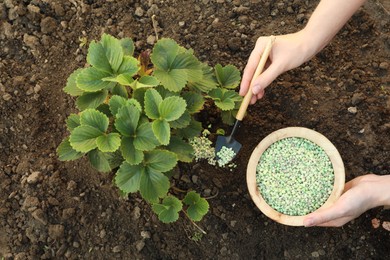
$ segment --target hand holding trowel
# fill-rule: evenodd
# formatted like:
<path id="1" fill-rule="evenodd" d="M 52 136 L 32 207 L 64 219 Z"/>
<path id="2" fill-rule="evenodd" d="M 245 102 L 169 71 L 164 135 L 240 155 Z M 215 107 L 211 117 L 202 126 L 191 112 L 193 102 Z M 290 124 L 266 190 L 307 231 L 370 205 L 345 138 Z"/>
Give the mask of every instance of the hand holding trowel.
<path id="1" fill-rule="evenodd" d="M 217 138 L 215 151 L 218 159 L 218 151 L 219 153 L 224 146 L 228 149 L 232 150 L 236 156 L 240 150 L 242 145 L 234 139 L 234 135 L 237 131 L 242 121 L 252 97 L 252 86 L 254 81 L 262 72 L 271 50 L 273 44 L 275 40 L 275 36 L 270 36 L 267 44 L 257 67 L 250 83 L 249 88 L 241 104 L 238 112 L 236 116 L 236 120 L 232 130 L 229 136 L 218 136 Z"/>

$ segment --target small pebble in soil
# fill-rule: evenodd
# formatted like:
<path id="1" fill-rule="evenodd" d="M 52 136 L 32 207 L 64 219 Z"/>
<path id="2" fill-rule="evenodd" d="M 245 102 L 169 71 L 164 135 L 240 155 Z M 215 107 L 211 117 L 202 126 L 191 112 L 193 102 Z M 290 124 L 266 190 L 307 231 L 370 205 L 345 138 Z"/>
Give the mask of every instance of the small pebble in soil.
<path id="1" fill-rule="evenodd" d="M 140 240 L 136 242 L 136 248 L 138 252 L 142 251 L 143 247 L 144 249 L 145 244 L 144 240 Z"/>
<path id="2" fill-rule="evenodd" d="M 9 94 L 7 93 L 2 96 L 2 97 L 4 101 L 8 101 L 13 97 Z"/>
<path id="3" fill-rule="evenodd" d="M 122 251 L 122 247 L 119 245 L 117 246 L 115 246 L 112 250 L 113 253 L 118 253 Z"/>
<path id="4" fill-rule="evenodd" d="M 32 172 L 28 177 L 27 180 L 28 185 L 29 184 L 34 184 L 38 182 L 41 178 L 41 172 L 37 171 Z"/>
<path id="5" fill-rule="evenodd" d="M 379 68 L 385 70 L 387 70 L 389 67 L 389 63 L 387 62 L 382 62 L 379 64 Z"/>
<path id="6" fill-rule="evenodd" d="M 358 113 L 357 112 L 357 107 L 348 107 L 348 109 L 347 109 L 349 113 L 354 114 Z"/>
<path id="7" fill-rule="evenodd" d="M 268 204 L 277 211 L 286 215 L 299 216 L 307 214 L 319 208 L 326 200 L 329 196 L 333 188 L 334 176 L 332 164 L 329 158 L 323 149 L 314 143 L 304 138 L 293 137 L 290 137 L 279 140 L 268 147 L 262 155 L 257 166 L 257 173 L 256 180 L 260 191 L 263 197 Z"/>
<path id="8" fill-rule="evenodd" d="M 311 256 L 315 258 L 317 258 L 321 255 L 316 251 L 315 251 L 311 253 Z"/>

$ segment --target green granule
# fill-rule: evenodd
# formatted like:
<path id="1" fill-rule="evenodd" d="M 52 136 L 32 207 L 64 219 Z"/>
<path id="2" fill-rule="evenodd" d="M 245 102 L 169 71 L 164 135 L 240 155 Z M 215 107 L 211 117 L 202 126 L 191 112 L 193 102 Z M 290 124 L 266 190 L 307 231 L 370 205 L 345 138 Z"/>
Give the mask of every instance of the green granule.
<path id="1" fill-rule="evenodd" d="M 196 161 L 199 161 L 203 159 L 207 160 L 210 165 L 216 165 L 215 153 L 215 149 L 212 145 L 212 142 L 206 137 L 211 133 L 207 130 L 204 130 L 201 136 L 192 138 L 189 142 L 192 147 L 193 147 L 194 151 L 194 156 Z"/>
<path id="2" fill-rule="evenodd" d="M 288 137 L 280 140 L 274 143 L 265 150 L 261 157 L 257 166 L 257 173 L 256 178 L 257 184 L 262 195 L 266 202 L 275 210 L 286 215 L 297 216 L 302 216 L 314 211 L 323 205 L 328 198 L 332 191 L 334 182 L 334 174 L 332 164 L 329 158 L 323 149 L 314 143 L 306 139 L 297 137 Z"/>
<path id="3" fill-rule="evenodd" d="M 236 155 L 236 154 L 232 148 L 224 146 L 222 146 L 221 150 L 217 152 L 217 156 L 218 156 L 217 162 L 219 167 L 223 167 L 228 164 L 229 164 Z"/>

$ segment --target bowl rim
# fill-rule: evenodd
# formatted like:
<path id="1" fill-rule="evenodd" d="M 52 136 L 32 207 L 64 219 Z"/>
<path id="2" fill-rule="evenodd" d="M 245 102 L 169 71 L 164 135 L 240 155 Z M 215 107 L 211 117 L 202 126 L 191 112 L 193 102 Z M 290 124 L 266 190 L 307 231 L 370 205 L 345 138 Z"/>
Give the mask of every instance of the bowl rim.
<path id="1" fill-rule="evenodd" d="M 332 205 L 341 195 L 344 189 L 345 181 L 345 171 L 342 159 L 336 147 L 323 135 L 318 132 L 308 128 L 302 127 L 287 127 L 275 131 L 266 136 L 255 148 L 252 153 L 247 166 L 247 185 L 251 198 L 259 209 L 268 217 L 279 223 L 291 226 L 303 226 L 303 220 L 306 215 L 300 216 L 294 216 L 286 215 L 277 211 L 267 204 L 261 194 L 257 186 L 256 179 L 256 168 L 259 160 L 265 150 L 272 144 L 282 139 L 290 137 L 299 137 L 304 138 L 313 142 L 322 148 L 328 156 L 332 164 L 335 176 L 333 189 L 326 202 L 317 210 L 326 208 Z"/>

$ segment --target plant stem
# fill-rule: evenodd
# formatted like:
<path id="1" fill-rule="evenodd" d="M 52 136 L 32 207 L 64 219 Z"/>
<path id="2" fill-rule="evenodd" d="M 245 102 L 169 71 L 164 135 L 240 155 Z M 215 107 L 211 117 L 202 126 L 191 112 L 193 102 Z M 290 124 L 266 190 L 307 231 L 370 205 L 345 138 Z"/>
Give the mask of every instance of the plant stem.
<path id="1" fill-rule="evenodd" d="M 158 38 L 157 25 L 157 20 L 155 18 L 157 17 L 154 15 L 152 15 L 152 23 L 153 27 L 156 37 L 156 41 L 158 41 L 159 37 Z"/>
<path id="2" fill-rule="evenodd" d="M 218 196 L 219 195 L 219 191 L 216 191 L 218 192 L 214 195 L 207 197 L 203 198 L 207 200 L 212 199 Z"/>
<path id="3" fill-rule="evenodd" d="M 184 190 L 178 188 L 174 186 L 171 186 L 172 189 L 178 192 L 184 193 L 188 191 Z"/>
<path id="4" fill-rule="evenodd" d="M 198 230 L 204 234 L 208 234 L 199 226 L 188 216 L 187 212 L 182 209 L 183 212 L 190 221 Z"/>

